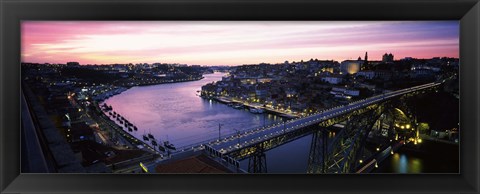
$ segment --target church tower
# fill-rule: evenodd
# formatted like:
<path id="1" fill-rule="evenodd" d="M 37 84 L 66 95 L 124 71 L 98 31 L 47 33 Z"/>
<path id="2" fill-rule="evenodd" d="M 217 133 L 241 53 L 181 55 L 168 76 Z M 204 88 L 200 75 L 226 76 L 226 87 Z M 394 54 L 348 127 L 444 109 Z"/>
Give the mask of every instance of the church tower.
<path id="1" fill-rule="evenodd" d="M 366 52 L 365 55 L 364 61 L 361 69 L 364 70 L 370 69 L 370 67 L 368 65 L 368 52 Z"/>

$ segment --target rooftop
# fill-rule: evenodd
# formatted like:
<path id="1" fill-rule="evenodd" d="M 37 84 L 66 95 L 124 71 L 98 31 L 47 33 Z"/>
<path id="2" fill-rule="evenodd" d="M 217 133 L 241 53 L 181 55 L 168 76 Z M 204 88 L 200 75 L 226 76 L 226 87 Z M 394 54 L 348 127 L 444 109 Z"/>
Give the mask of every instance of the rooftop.
<path id="1" fill-rule="evenodd" d="M 187 158 L 179 160 L 165 164 L 158 165 L 155 169 L 157 173 L 230 173 L 230 170 L 224 167 L 220 164 L 206 156 L 202 154 L 197 156 Z"/>

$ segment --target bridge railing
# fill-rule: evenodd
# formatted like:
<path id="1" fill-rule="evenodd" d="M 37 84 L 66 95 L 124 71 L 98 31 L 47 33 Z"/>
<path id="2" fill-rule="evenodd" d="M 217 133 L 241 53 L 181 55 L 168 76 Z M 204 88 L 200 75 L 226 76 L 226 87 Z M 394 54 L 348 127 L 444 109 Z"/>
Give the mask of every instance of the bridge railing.
<path id="1" fill-rule="evenodd" d="M 226 138 L 237 135 L 237 132 L 235 131 L 231 131 L 220 136 L 220 140 L 218 137 L 212 138 L 206 140 L 191 144 L 179 147 L 178 149 L 177 147 L 177 151 L 183 151 L 190 150 L 190 149 L 211 143 L 215 143 L 219 140 L 221 141 Z M 278 125 L 278 124 L 282 124 L 284 122 L 277 122 L 272 124 L 264 126 L 265 127 L 255 127 L 242 130 L 238 130 L 240 134 L 251 131 L 262 129 L 269 129 L 274 127 Z"/>

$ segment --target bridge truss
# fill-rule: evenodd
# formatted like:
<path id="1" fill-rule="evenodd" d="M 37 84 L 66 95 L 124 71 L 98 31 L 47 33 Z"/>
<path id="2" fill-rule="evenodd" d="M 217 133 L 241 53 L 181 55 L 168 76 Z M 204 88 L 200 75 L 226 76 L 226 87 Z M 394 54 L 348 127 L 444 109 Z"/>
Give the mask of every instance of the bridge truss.
<path id="1" fill-rule="evenodd" d="M 312 141 L 309 158 L 307 173 L 353 173 L 361 167 L 362 163 L 368 159 L 363 156 L 369 154 L 365 152 L 365 144 L 370 132 L 376 132 L 377 136 L 382 128 L 383 122 L 388 122 L 388 139 L 393 139 L 398 140 L 398 134 L 401 133 L 403 138 L 415 135 L 416 120 L 410 106 L 405 102 L 413 95 L 409 94 L 398 98 L 392 99 L 354 111 L 349 114 L 342 115 L 319 124 L 319 129 L 313 132 Z M 326 128 L 332 125 L 341 122 L 347 123 L 333 139 L 329 139 Z M 398 120 L 403 121 L 402 130 L 399 131 L 395 125 Z M 374 131 L 374 125 L 378 124 L 377 131 Z"/>

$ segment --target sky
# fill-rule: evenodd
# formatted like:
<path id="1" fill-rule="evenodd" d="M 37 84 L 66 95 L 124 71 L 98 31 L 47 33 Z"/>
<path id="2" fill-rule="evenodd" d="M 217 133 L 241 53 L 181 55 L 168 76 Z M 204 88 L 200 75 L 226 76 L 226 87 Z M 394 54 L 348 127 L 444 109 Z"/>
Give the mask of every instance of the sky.
<path id="1" fill-rule="evenodd" d="M 279 63 L 313 59 L 341 61 L 363 57 L 367 51 L 369 60 L 381 60 L 383 53 L 392 53 L 397 60 L 406 57 L 422 58 L 443 57 L 459 57 L 459 21 L 453 21 L 279 21 L 90 21 L 22 21 L 21 26 L 22 62 L 64 64 L 73 60 L 81 64 L 148 63 L 176 63 L 194 65 L 234 65 L 268 63 Z"/>

